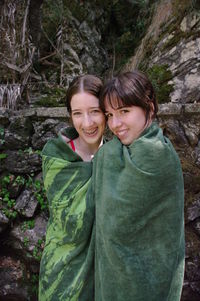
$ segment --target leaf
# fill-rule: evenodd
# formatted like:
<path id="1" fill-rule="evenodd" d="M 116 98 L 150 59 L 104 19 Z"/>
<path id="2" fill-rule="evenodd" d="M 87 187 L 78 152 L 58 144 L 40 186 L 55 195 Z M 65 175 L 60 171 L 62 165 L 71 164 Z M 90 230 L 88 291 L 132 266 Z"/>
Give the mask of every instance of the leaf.
<path id="1" fill-rule="evenodd" d="M 5 159 L 7 156 L 7 154 L 3 153 L 0 154 L 0 159 Z"/>

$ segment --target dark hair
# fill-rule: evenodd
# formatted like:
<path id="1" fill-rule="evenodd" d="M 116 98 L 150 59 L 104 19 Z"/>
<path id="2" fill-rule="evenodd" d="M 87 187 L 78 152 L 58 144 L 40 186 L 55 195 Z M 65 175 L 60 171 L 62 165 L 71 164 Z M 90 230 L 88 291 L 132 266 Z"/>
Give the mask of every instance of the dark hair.
<path id="1" fill-rule="evenodd" d="M 133 70 L 135 71 L 123 73 L 115 77 L 106 83 L 103 88 L 101 92 L 100 99 L 100 107 L 104 113 L 105 111 L 105 100 L 108 101 L 112 108 L 115 109 L 126 106 L 137 106 L 141 107 L 144 111 L 146 115 L 146 122 L 150 118 L 150 114 L 153 112 L 152 118 L 155 118 L 157 114 L 158 108 L 154 90 L 152 85 L 150 81 L 145 74 L 137 70 Z"/>
<path id="2" fill-rule="evenodd" d="M 67 91 L 66 98 L 66 103 L 67 109 L 70 115 L 71 115 L 71 100 L 74 95 L 81 92 L 86 92 L 95 96 L 96 96 L 98 99 L 100 95 L 100 91 L 103 85 L 101 79 L 93 75 L 85 74 L 87 75 L 81 75 L 77 77 L 71 82 Z"/>

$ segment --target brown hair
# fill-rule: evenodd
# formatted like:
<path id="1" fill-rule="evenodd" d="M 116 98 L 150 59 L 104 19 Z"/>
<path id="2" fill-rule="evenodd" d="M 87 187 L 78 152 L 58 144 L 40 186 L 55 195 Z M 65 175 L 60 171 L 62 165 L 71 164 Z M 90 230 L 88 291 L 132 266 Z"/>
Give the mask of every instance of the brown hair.
<path id="1" fill-rule="evenodd" d="M 78 93 L 85 92 L 86 92 L 95 96 L 96 96 L 98 99 L 100 95 L 100 91 L 103 85 L 101 79 L 93 75 L 85 74 L 87 75 L 82 75 L 77 77 L 71 82 L 67 91 L 66 98 L 66 103 L 67 109 L 70 115 L 71 115 L 71 100 L 74 95 Z"/>
<path id="2" fill-rule="evenodd" d="M 105 101 L 108 101 L 112 108 L 115 109 L 122 107 L 134 106 L 138 106 L 142 108 L 146 115 L 146 122 L 150 117 L 155 118 L 157 114 L 158 108 L 154 90 L 152 85 L 150 81 L 145 74 L 137 70 L 133 70 L 135 71 L 123 73 L 115 77 L 109 81 L 104 86 L 101 92 L 100 99 L 100 107 L 105 113 Z M 153 114 L 151 117 L 151 112 Z"/>

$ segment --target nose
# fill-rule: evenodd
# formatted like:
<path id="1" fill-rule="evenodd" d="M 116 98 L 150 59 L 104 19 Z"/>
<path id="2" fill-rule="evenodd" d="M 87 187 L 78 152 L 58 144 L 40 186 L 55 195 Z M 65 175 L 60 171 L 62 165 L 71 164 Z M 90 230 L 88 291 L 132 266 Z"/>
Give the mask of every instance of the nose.
<path id="1" fill-rule="evenodd" d="M 85 114 L 84 117 L 83 123 L 84 127 L 88 128 L 88 127 L 92 126 L 94 122 L 92 118 L 93 117 L 89 115 L 91 114 Z"/>
<path id="2" fill-rule="evenodd" d="M 114 116 L 110 119 L 112 120 L 108 120 L 108 124 L 110 128 L 114 130 L 120 127 L 122 122 L 121 121 L 120 117 L 118 116 Z"/>

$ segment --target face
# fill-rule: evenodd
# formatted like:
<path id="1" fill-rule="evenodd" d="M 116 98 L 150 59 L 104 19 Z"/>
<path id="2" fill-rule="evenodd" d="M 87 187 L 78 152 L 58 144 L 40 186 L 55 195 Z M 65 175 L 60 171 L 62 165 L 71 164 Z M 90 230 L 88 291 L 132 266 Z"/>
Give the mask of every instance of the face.
<path id="1" fill-rule="evenodd" d="M 105 127 L 105 117 L 103 113 L 99 107 L 99 102 L 98 98 L 90 94 L 83 92 L 81 92 L 74 95 L 71 100 L 71 115 L 73 124 L 79 135 L 79 138 L 86 143 L 91 145 L 98 146 L 100 144 Z"/>
<path id="2" fill-rule="evenodd" d="M 144 110 L 140 107 L 136 106 L 125 107 L 115 108 L 117 109 L 112 108 L 110 104 L 106 100 L 105 105 L 105 109 L 106 113 L 105 114 L 107 117 L 107 122 L 110 129 L 114 134 L 118 137 L 122 144 L 126 145 L 130 145 L 134 140 L 138 138 L 143 131 L 149 124 L 149 122 L 147 126 L 146 121 L 146 119 Z"/>

